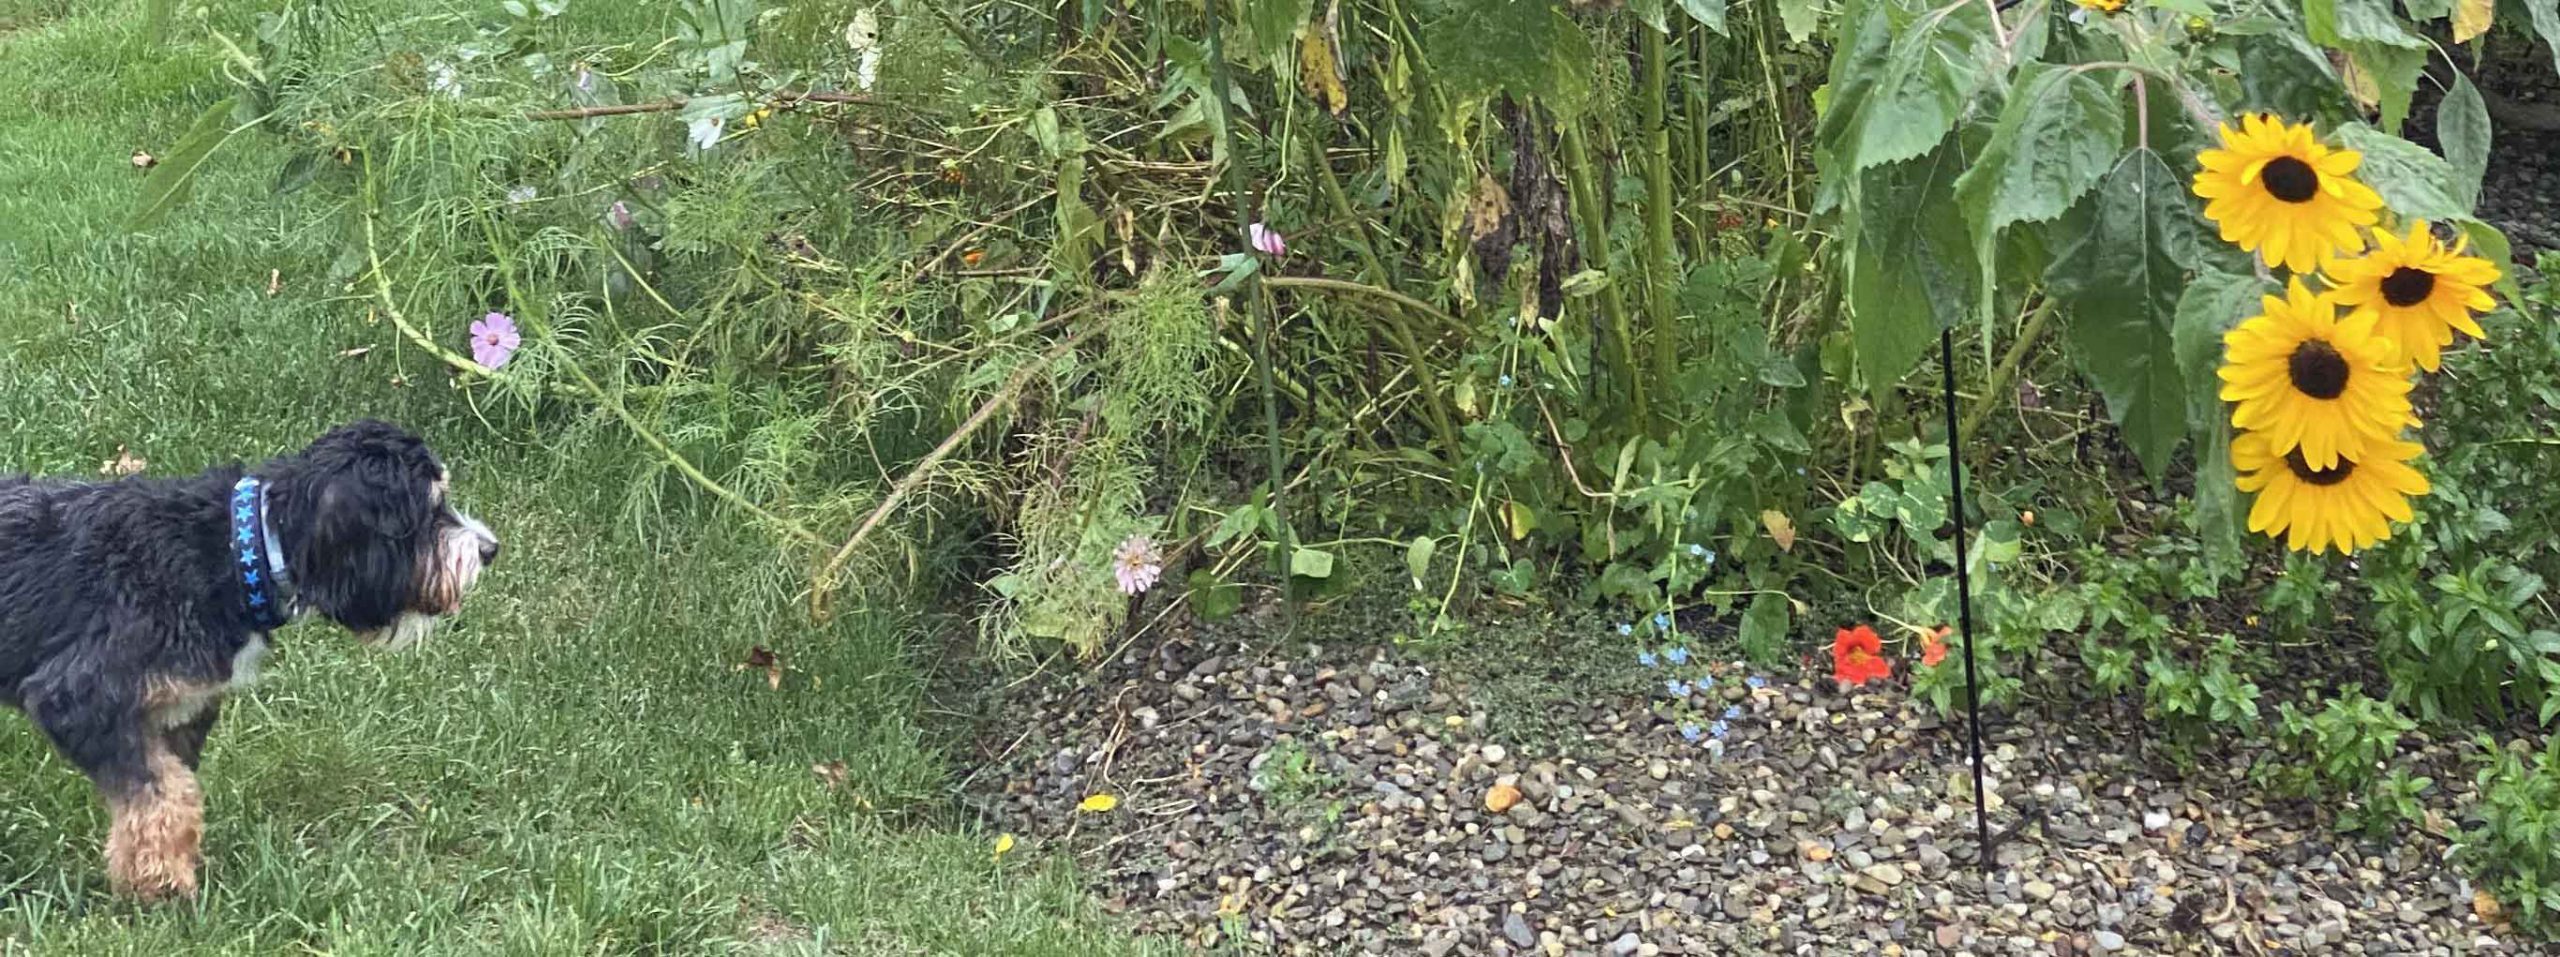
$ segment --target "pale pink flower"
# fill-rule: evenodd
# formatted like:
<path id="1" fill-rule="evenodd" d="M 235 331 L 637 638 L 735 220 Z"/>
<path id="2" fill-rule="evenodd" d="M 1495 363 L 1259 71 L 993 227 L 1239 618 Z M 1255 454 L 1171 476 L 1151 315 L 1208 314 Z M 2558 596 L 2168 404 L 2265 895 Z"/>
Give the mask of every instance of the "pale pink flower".
<path id="1" fill-rule="evenodd" d="M 1119 587 L 1125 594 L 1134 596 L 1146 591 L 1156 583 L 1162 572 L 1162 557 L 1156 543 L 1145 535 L 1132 535 L 1116 549 L 1113 558 L 1113 571 Z"/>
<path id="2" fill-rule="evenodd" d="M 1287 249 L 1285 238 L 1278 232 L 1269 228 L 1263 222 L 1256 222 L 1249 225 L 1248 231 L 1250 242 L 1254 249 L 1268 256 L 1276 258 L 1285 255 Z"/>
<path id="3" fill-rule="evenodd" d="M 474 361 L 486 368 L 495 369 L 503 366 L 521 344 L 521 336 L 513 320 L 504 313 L 492 312 L 470 325 L 471 347 Z"/>

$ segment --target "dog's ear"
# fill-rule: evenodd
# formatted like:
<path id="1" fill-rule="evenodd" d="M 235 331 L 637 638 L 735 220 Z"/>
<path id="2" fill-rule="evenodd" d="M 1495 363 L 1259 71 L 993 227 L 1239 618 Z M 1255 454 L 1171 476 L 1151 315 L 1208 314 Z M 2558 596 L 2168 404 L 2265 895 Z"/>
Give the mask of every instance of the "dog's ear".
<path id="1" fill-rule="evenodd" d="M 302 600 L 325 616 L 360 634 L 390 627 L 413 600 L 420 541 L 431 517 L 429 482 L 393 442 L 356 441 L 330 447 L 327 440 L 306 461 L 298 486 L 301 533 L 287 563 Z"/>

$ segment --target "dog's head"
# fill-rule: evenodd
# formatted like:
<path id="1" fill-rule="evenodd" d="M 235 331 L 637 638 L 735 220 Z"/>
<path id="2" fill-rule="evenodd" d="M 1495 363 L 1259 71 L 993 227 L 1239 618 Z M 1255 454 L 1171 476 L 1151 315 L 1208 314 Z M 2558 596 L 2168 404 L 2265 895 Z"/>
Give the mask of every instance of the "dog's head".
<path id="1" fill-rule="evenodd" d="M 484 525 L 456 509 L 449 497 L 449 473 L 421 439 L 397 427 L 369 420 L 344 426 L 321 437 L 300 455 L 279 461 L 270 468 L 270 522 L 283 547 L 288 571 L 301 603 L 372 643 L 404 648 L 426 638 L 439 617 L 453 613 L 500 549 L 496 536 Z"/>

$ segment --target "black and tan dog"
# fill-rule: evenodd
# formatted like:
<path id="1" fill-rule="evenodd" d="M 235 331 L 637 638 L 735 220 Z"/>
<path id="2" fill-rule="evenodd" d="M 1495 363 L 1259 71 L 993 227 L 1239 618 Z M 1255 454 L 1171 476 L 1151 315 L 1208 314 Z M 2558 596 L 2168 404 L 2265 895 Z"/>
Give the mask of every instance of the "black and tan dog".
<path id="1" fill-rule="evenodd" d="M 195 893 L 203 801 L 194 771 L 224 694 L 252 679 L 271 632 L 302 613 L 316 613 L 379 645 L 404 646 L 424 638 L 437 618 L 452 612 L 499 550 L 495 535 L 449 503 L 447 471 L 419 438 L 392 426 L 366 420 L 331 431 L 302 452 L 250 470 L 234 465 L 185 479 L 133 479 L 95 483 L 0 477 L 0 698 L 24 711 L 96 784 L 113 814 L 105 855 L 110 884 L 120 893 L 150 900 Z"/>

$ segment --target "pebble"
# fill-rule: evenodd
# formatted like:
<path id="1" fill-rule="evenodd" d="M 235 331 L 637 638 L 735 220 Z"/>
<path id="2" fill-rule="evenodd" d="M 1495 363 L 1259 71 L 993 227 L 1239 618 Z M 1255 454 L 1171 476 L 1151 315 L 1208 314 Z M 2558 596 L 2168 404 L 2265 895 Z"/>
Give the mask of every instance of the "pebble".
<path id="1" fill-rule="evenodd" d="M 1628 957 L 1637 953 L 1642 946 L 1642 940 L 1636 933 L 1630 932 L 1621 935 L 1610 943 L 1608 951 L 1613 957 Z"/>
<path id="2" fill-rule="evenodd" d="M 1506 914 L 1502 926 L 1504 936 L 1512 943 L 1519 947 L 1526 948 L 1536 946 L 1539 940 L 1531 930 L 1522 914 L 1515 910 Z"/>
<path id="3" fill-rule="evenodd" d="M 2124 950 L 2128 946 L 2126 938 L 2121 934 L 2112 930 L 2099 930 L 2093 936 L 2093 944 L 2099 952 L 2112 953 Z"/>

